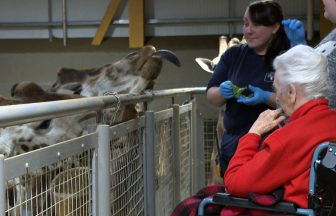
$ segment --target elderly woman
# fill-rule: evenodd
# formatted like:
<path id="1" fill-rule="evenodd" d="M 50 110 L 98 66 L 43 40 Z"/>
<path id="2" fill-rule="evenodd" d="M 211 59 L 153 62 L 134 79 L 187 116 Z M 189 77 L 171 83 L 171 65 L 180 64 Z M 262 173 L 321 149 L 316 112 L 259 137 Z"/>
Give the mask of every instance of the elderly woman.
<path id="1" fill-rule="evenodd" d="M 280 188 L 284 191 L 283 200 L 295 203 L 300 207 L 308 208 L 308 196 L 309 174 L 312 156 L 315 149 L 322 142 L 336 140 L 336 111 L 328 107 L 328 102 L 326 98 L 328 86 L 327 81 L 328 74 L 326 57 L 307 45 L 297 45 L 275 59 L 273 64 L 275 71 L 274 87 L 277 101 L 281 108 L 274 110 L 267 110 L 261 113 L 249 130 L 239 141 L 237 150 L 230 162 L 224 176 L 225 189 L 222 185 L 215 185 L 207 186 L 191 197 L 187 198 L 176 207 L 171 216 L 197 215 L 197 207 L 201 199 L 211 196 L 216 193 L 226 191 L 236 196 L 247 197 L 249 193 L 262 194 L 279 194 L 274 192 Z M 209 205 L 206 210 L 206 214 L 213 213 L 228 216 L 242 214 L 246 215 L 265 214 L 265 212 L 226 207 L 220 210 L 218 206 Z M 285 122 L 284 127 L 278 127 Z"/>
<path id="2" fill-rule="evenodd" d="M 327 79 L 328 75 L 327 68 L 327 59 L 312 48 L 304 45 L 298 45 L 274 59 L 275 76 L 274 85 L 277 101 L 282 108 L 275 110 L 267 110 L 261 113 L 246 135 L 239 140 L 238 148 L 231 161 L 225 174 L 224 179 L 226 190 L 233 195 L 245 197 L 251 192 L 262 194 L 270 193 L 280 187 L 284 189 L 283 200 L 295 203 L 299 206 L 305 208 L 309 205 L 307 197 L 308 191 L 310 163 L 315 148 L 322 142 L 336 140 L 336 111 L 328 108 L 327 91 Z M 286 124 L 282 127 L 278 127 L 286 118 Z M 263 140 L 263 136 L 272 131 L 273 132 Z"/>

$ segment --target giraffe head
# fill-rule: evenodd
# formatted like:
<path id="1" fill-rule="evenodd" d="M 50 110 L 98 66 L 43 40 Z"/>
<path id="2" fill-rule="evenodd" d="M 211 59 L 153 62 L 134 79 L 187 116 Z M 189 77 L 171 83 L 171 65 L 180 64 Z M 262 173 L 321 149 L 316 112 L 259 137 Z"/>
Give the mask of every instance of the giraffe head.
<path id="1" fill-rule="evenodd" d="M 156 51 L 155 47 L 151 46 L 145 46 L 142 48 L 129 54 L 120 60 L 113 63 L 104 65 L 100 67 L 87 70 L 81 70 L 66 68 L 61 68 L 58 73 L 58 80 L 53 84 L 52 89 L 54 92 L 67 86 L 75 86 L 80 95 L 85 96 L 99 96 L 103 95 L 107 92 L 111 92 L 120 94 L 133 93 L 142 93 L 144 90 L 153 88 L 155 80 L 160 74 L 162 66 L 162 60 L 165 59 L 173 63 L 178 66 L 180 66 L 180 62 L 174 53 L 168 50 L 160 50 Z"/>

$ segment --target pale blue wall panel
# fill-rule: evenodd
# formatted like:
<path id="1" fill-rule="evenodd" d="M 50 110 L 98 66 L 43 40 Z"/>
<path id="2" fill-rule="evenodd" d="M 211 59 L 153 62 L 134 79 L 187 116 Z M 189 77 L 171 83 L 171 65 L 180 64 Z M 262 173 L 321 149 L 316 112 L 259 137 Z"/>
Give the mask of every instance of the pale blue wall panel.
<path id="1" fill-rule="evenodd" d="M 146 36 L 164 36 L 187 35 L 208 35 L 231 34 L 241 33 L 241 22 L 244 11 L 250 0 L 145 0 Z M 48 23 L 48 0 L 0 0 L 0 38 L 49 38 L 48 27 L 32 27 L 26 28 L 20 27 L 8 27 L 3 23 L 20 23 L 21 26 L 25 24 Z M 95 33 L 109 3 L 109 0 L 67 0 L 67 10 L 68 32 L 66 36 L 76 38 L 90 38 L 94 37 Z M 128 14 L 127 1 L 122 1 L 114 18 L 118 21 L 126 21 L 126 24 L 116 24 L 112 25 L 107 33 L 107 36 L 118 37 L 128 37 Z M 299 17 L 305 20 L 307 11 L 307 0 L 278 0 L 284 10 L 285 17 Z M 63 13 L 62 0 L 51 0 L 51 20 L 54 24 L 53 29 L 51 32 L 53 37 L 63 37 L 62 26 L 62 19 Z M 317 17 L 319 13 L 319 0 L 314 0 L 314 12 Z M 314 29 L 318 31 L 318 18 L 314 24 Z M 224 22 L 229 18 L 236 21 L 232 23 Z"/>

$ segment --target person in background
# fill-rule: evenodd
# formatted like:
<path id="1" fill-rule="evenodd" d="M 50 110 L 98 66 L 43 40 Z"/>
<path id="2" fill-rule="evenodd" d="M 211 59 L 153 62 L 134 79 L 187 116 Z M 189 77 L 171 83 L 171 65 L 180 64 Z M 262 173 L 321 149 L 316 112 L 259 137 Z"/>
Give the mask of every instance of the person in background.
<path id="1" fill-rule="evenodd" d="M 335 27 L 315 48 L 326 56 L 328 60 L 328 69 L 329 73 L 328 82 L 329 87 L 328 92 L 329 106 L 336 109 L 336 29 Z M 286 32 L 290 40 L 292 45 L 302 44 L 306 44 L 305 35 L 305 31 L 301 21 L 294 19 L 283 20 L 283 24 L 285 27 Z M 336 24 L 336 0 L 322 0 L 324 7 L 324 17 L 330 21 L 334 24 Z"/>
<path id="2" fill-rule="evenodd" d="M 280 188 L 283 188 L 283 200 L 294 203 L 302 208 L 308 208 L 308 195 L 309 175 L 312 156 L 317 146 L 323 142 L 336 140 L 336 111 L 328 107 L 327 92 L 327 61 L 326 57 L 309 46 L 303 45 L 298 45 L 274 59 L 275 74 L 274 87 L 276 94 L 276 98 L 281 108 L 274 110 L 267 110 L 261 113 L 248 132 L 239 141 L 238 147 L 224 175 L 224 183 L 227 192 L 235 196 L 246 197 L 251 193 L 260 194 L 270 194 Z M 277 126 L 287 118 L 287 122 L 282 128 Z M 262 140 L 262 135 L 271 132 L 266 139 Z"/>
<path id="3" fill-rule="evenodd" d="M 238 141 L 240 137 L 247 133 L 252 124 L 258 117 L 260 113 L 275 106 L 275 94 L 271 92 L 274 78 L 274 70 L 272 64 L 275 57 L 290 48 L 290 42 L 282 25 L 283 15 L 281 6 L 277 2 L 268 0 L 269 1 L 256 1 L 252 3 L 246 8 L 243 19 L 243 33 L 247 43 L 242 45 L 237 45 L 230 48 L 222 55 L 208 84 L 207 89 L 207 98 L 210 103 L 219 106 L 226 104 L 224 119 L 224 126 L 226 131 L 222 138 L 220 157 L 221 174 L 223 175 L 226 168 L 237 147 Z M 173 216 L 187 216 L 197 215 L 197 208 L 202 199 L 216 192 L 225 192 L 224 185 L 212 185 L 204 188 L 194 195 L 186 199 L 179 204 L 171 214 Z M 240 87 L 248 87 L 250 91 L 245 96 L 237 94 L 233 85 Z M 251 93 L 252 97 L 248 97 Z"/>
<path id="4" fill-rule="evenodd" d="M 275 98 L 272 92 L 272 87 L 274 76 L 274 70 L 272 67 L 272 62 L 276 56 L 290 48 L 290 42 L 282 25 L 283 15 L 282 10 L 279 4 L 273 1 L 255 1 L 248 6 L 243 17 L 243 33 L 246 40 L 247 44 L 233 46 L 226 51 L 222 56 L 207 86 L 207 98 L 210 103 L 219 106 L 226 104 L 224 116 L 224 125 L 225 131 L 221 140 L 220 153 L 220 160 L 221 174 L 223 174 L 228 164 L 236 149 L 239 138 L 248 132 L 249 129 L 260 113 L 275 106 Z M 237 94 L 235 86 L 240 87 L 247 87 L 250 91 L 243 95 Z"/>

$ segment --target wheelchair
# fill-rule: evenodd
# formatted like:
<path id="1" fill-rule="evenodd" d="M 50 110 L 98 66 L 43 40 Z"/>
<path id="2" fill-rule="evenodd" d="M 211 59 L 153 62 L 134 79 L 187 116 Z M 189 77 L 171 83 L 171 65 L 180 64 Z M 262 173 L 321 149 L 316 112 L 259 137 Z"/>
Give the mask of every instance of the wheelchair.
<path id="1" fill-rule="evenodd" d="M 336 146 L 336 142 L 324 142 L 318 146 L 314 152 L 311 165 L 309 181 L 308 204 L 308 209 L 298 207 L 293 203 L 281 201 L 272 206 L 267 206 L 256 204 L 248 199 L 233 196 L 227 193 L 217 193 L 211 198 L 206 198 L 202 200 L 198 208 L 198 216 L 205 216 L 205 209 L 206 205 L 211 204 L 226 206 L 237 207 L 249 209 L 255 209 L 268 211 L 280 214 L 316 216 L 336 216 Z"/>

